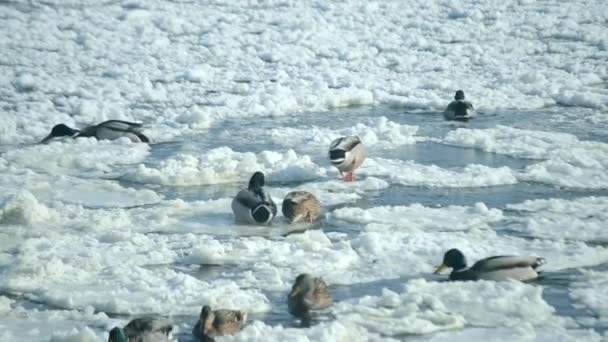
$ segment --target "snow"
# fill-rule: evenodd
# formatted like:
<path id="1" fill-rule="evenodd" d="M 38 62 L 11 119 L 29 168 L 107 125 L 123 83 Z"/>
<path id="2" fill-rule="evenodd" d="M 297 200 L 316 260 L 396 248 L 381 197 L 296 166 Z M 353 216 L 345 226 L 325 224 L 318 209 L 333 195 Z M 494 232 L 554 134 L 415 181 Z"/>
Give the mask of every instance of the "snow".
<path id="1" fill-rule="evenodd" d="M 252 174 L 257 171 L 261 171 L 267 174 L 268 181 L 275 181 L 314 180 L 326 175 L 326 169 L 317 165 L 307 156 L 298 156 L 294 150 L 288 150 L 284 152 L 264 151 L 256 154 L 249 152 L 242 153 L 234 151 L 226 147 L 213 149 L 197 157 L 190 154 L 180 154 L 170 159 L 162 161 L 158 167 L 150 167 L 140 164 L 136 170 L 127 173 L 123 178 L 134 182 L 183 186 L 190 185 L 213 184 L 242 181 L 248 181 Z"/>
<path id="2" fill-rule="evenodd" d="M 349 0 L 340 2 L 294 1 L 203 2 L 50 0 L 43 3 L 10 2 L 2 3 L 0 73 L 0 341 L 105 341 L 109 328 L 126 324 L 135 315 L 175 317 L 185 337 L 203 305 L 246 310 L 255 317 L 240 334 L 217 340 L 322 341 L 447 340 L 598 341 L 605 336 L 607 240 L 605 225 L 608 206 L 608 124 L 607 4 L 600 0 L 566 2 L 518 0 L 457 3 L 420 1 L 400 2 Z M 270 227 L 236 225 L 229 203 L 255 170 L 265 172 L 268 192 L 278 204 L 290 190 L 310 191 L 321 201 L 323 214 L 316 224 L 288 225 L 280 212 Z M 530 284 L 507 282 L 450 282 L 431 272 L 449 248 L 461 248 L 470 263 L 496 254 L 543 256 L 548 280 Z M 283 300 L 295 277 L 303 271 L 323 277 L 337 297 L 312 328 L 295 328 Z M 78 128 L 110 119 L 141 122 L 151 144 L 78 138 L 38 144 L 58 122 Z M 359 135 L 370 153 L 352 183 L 344 183 L 326 158 L 329 142 L 343 135 Z M 470 123 L 446 123 L 440 115 L 457 89 L 463 89 L 480 114 Z M 566 291 L 575 307 L 595 314 L 592 320 L 580 318 L 567 303 L 546 294 Z M 566 284 L 551 282 L 555 278 L 572 280 Z"/>
<path id="3" fill-rule="evenodd" d="M 470 129 L 462 128 L 449 132 L 443 140 L 445 143 L 459 146 L 476 148 L 486 151 L 524 158 L 540 159 L 541 161 L 527 167 L 516 177 L 521 180 L 539 182 L 575 188 L 603 189 L 608 188 L 608 180 L 606 173 L 608 166 L 608 144 L 602 142 L 582 141 L 572 134 L 551 132 L 523 130 L 504 126 L 497 126 L 496 128 L 482 129 Z"/>
<path id="4" fill-rule="evenodd" d="M 608 321 L 608 317 L 606 314 L 608 307 L 608 297 L 603 289 L 608 285 L 608 278 L 605 272 L 591 271 L 583 271 L 582 276 L 574 285 L 570 292 L 570 296 L 576 305 L 592 311 L 597 320 L 604 325 Z"/>
<path id="5" fill-rule="evenodd" d="M 594 242 L 599 243 L 608 241 L 608 233 L 603 226 L 607 215 L 604 209 L 608 206 L 608 197 L 586 197 L 575 200 L 550 199 L 546 200 L 529 200 L 522 203 L 508 205 L 509 209 L 520 211 L 523 217 L 513 219 L 523 223 L 522 232 L 529 235 L 558 240 L 565 239 Z"/>

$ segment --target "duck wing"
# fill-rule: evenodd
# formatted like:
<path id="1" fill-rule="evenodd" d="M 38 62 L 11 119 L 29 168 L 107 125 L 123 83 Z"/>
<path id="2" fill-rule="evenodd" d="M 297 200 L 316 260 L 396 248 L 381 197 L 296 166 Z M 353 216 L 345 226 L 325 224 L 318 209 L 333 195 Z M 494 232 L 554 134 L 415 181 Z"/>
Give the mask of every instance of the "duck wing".
<path id="1" fill-rule="evenodd" d="M 89 126 L 81 130 L 75 135 L 74 134 L 74 138 L 81 137 L 94 137 L 96 136 L 97 128 L 99 126 L 95 125 L 91 125 L 93 126 Z"/>
<path id="2" fill-rule="evenodd" d="M 136 136 L 143 142 L 149 142 L 149 138 L 141 132 L 142 124 L 119 120 L 108 120 L 96 125 L 89 126 L 79 132 L 75 137 L 97 137 L 99 130 L 108 130 L 113 132 L 117 132 L 119 136 L 130 133 Z"/>
<path id="3" fill-rule="evenodd" d="M 102 127 L 118 131 L 123 131 L 128 132 L 139 131 L 143 126 L 143 124 L 120 120 L 107 120 L 97 125 L 98 127 Z"/>
<path id="4" fill-rule="evenodd" d="M 243 189 L 236 194 L 235 200 L 247 208 L 253 208 L 260 204 L 264 202 L 264 198 L 254 191 L 246 189 Z"/>
<path id="5" fill-rule="evenodd" d="M 142 126 L 143 128 L 143 123 L 135 123 L 126 121 L 118 120 L 108 120 L 97 125 L 96 128 L 102 128 L 111 130 L 117 132 L 130 133 L 134 134 L 143 142 L 149 142 L 149 139 L 141 131 Z"/>
<path id="6" fill-rule="evenodd" d="M 330 152 L 333 151 L 340 150 L 344 151 L 348 151 L 352 150 L 356 146 L 362 142 L 358 136 L 347 136 L 345 137 L 341 137 L 334 140 L 330 145 Z"/>
<path id="7" fill-rule="evenodd" d="M 246 313 L 236 310 L 218 309 L 220 310 L 214 310 L 215 319 L 213 323 L 214 327 L 218 330 L 223 334 L 233 334 L 240 331 L 246 320 Z"/>
<path id="8" fill-rule="evenodd" d="M 246 315 L 244 312 L 236 310 L 218 309 L 219 310 L 214 310 L 215 322 L 226 324 L 229 323 L 240 323 L 246 321 Z"/>
<path id="9" fill-rule="evenodd" d="M 535 269 L 546 262 L 543 258 L 528 256 L 495 256 L 493 257 L 485 258 L 475 263 L 470 269 L 475 272 L 490 272 L 509 269 L 530 267 Z"/>
<path id="10" fill-rule="evenodd" d="M 313 302 L 310 309 L 323 309 L 327 307 L 331 304 L 332 300 L 329 292 L 327 284 L 324 282 L 322 278 L 315 278 L 314 281 Z"/>

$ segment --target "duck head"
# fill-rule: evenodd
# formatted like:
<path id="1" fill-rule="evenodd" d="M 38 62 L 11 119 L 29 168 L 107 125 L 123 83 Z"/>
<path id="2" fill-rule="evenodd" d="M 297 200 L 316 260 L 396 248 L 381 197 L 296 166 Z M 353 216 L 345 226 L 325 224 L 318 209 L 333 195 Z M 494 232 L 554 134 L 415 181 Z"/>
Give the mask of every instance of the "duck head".
<path id="1" fill-rule="evenodd" d="M 213 311 L 209 305 L 204 305 L 202 308 L 200 315 L 200 328 L 204 336 L 208 335 L 209 332 L 213 325 L 213 321 L 215 320 L 215 316 L 213 312 Z"/>
<path id="2" fill-rule="evenodd" d="M 259 171 L 257 171 L 251 176 L 248 187 L 249 191 L 254 189 L 263 187 L 265 184 L 265 177 L 263 173 Z"/>
<path id="3" fill-rule="evenodd" d="M 72 136 L 78 133 L 80 131 L 71 128 L 68 126 L 64 124 L 56 124 L 52 129 L 50 134 L 41 141 L 41 143 L 45 143 L 52 139 L 52 138 L 66 136 Z"/>
<path id="4" fill-rule="evenodd" d="M 289 298 L 293 298 L 297 296 L 302 296 L 314 289 L 314 278 L 310 274 L 304 273 L 297 276 L 294 284 L 288 296 Z"/>
<path id="5" fill-rule="evenodd" d="M 457 90 L 454 97 L 455 100 L 463 100 L 465 99 L 465 95 L 463 91 L 461 90 Z"/>
<path id="6" fill-rule="evenodd" d="M 460 250 L 456 249 L 451 249 L 444 254 L 443 262 L 441 266 L 437 267 L 434 274 L 439 274 L 443 270 L 447 268 L 451 268 L 455 270 L 461 270 L 466 268 L 467 264 L 466 259 L 464 255 Z"/>
<path id="7" fill-rule="evenodd" d="M 124 333 L 122 329 L 118 327 L 114 327 L 109 333 L 109 337 L 108 342 L 128 342 L 128 340 Z"/>

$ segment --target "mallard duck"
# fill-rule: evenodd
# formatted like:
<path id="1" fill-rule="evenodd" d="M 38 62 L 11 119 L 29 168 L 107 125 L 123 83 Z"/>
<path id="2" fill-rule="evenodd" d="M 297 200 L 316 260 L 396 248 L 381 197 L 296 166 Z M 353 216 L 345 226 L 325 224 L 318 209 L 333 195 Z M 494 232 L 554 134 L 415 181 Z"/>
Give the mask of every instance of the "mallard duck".
<path id="1" fill-rule="evenodd" d="M 130 139 L 134 142 L 149 142 L 149 140 L 140 130 L 143 124 L 139 123 L 135 123 L 119 120 L 109 120 L 99 124 L 87 127 L 82 130 L 78 130 L 71 128 L 64 124 L 58 124 L 54 126 L 50 134 L 41 141 L 41 143 L 45 143 L 56 137 L 69 136 L 76 138 L 79 137 L 94 137 L 100 140 L 114 140 L 122 137 L 126 137 Z"/>
<path id="2" fill-rule="evenodd" d="M 305 191 L 292 191 L 287 194 L 282 203 L 282 213 L 291 223 L 295 223 L 303 221 L 313 223 L 319 216 L 321 212 L 320 204 L 316 197 L 312 193 Z"/>
<path id="3" fill-rule="evenodd" d="M 171 331 L 173 330 L 173 326 L 171 322 L 165 320 L 161 320 L 150 318 L 137 318 L 129 322 L 124 328 L 114 327 L 110 332 L 108 342 L 162 342 L 171 341 Z"/>
<path id="4" fill-rule="evenodd" d="M 346 136 L 335 139 L 330 145 L 329 154 L 330 163 L 338 169 L 345 182 L 352 182 L 354 179 L 354 171 L 361 166 L 367 156 L 367 152 L 365 147 L 362 143 L 358 136 Z"/>
<path id="5" fill-rule="evenodd" d="M 447 107 L 444 113 L 444 117 L 449 120 L 466 121 L 475 116 L 475 112 L 473 106 L 471 102 L 465 100 L 465 95 L 462 90 L 458 90 L 455 94 L 454 99 Z"/>
<path id="6" fill-rule="evenodd" d="M 496 256 L 490 257 L 477 261 L 472 267 L 468 268 L 465 256 L 459 249 L 451 249 L 444 254 L 442 265 L 437 268 L 434 273 L 437 274 L 446 268 L 452 268 L 449 278 L 451 280 L 491 280 L 500 281 L 510 279 L 524 281 L 534 279 L 538 277 L 537 268 L 545 263 L 545 259 L 537 257 L 525 256 Z"/>
<path id="7" fill-rule="evenodd" d="M 195 337 L 202 341 L 211 340 L 216 336 L 233 335 L 239 332 L 243 327 L 245 325 L 247 314 L 241 311 L 224 309 L 212 310 L 209 305 L 204 305 L 201 311 L 199 320 L 195 325 L 192 332 Z"/>
<path id="8" fill-rule="evenodd" d="M 265 182 L 264 174 L 258 171 L 253 174 L 249 182 L 248 188 L 239 191 L 233 200 L 231 206 L 237 222 L 242 223 L 265 225 L 270 224 L 276 215 L 277 211 L 276 205 L 271 198 L 263 189 Z"/>
<path id="9" fill-rule="evenodd" d="M 332 301 L 327 285 L 320 277 L 312 277 L 310 274 L 304 273 L 297 276 L 294 284 L 288 296 L 287 300 L 289 313 L 305 321 L 310 321 L 310 311 L 324 309 L 330 306 Z"/>

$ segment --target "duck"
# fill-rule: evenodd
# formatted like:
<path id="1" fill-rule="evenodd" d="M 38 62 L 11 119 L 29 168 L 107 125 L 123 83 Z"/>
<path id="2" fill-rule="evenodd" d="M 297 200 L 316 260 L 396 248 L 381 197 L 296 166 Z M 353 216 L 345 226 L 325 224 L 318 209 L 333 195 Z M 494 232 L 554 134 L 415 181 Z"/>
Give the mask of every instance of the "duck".
<path id="1" fill-rule="evenodd" d="M 263 188 L 265 184 L 265 177 L 262 172 L 258 171 L 251 176 L 247 189 L 240 190 L 234 198 L 231 205 L 237 223 L 245 223 L 259 225 L 269 225 L 273 220 L 277 212 L 277 207 L 270 196 L 265 192 Z"/>
<path id="2" fill-rule="evenodd" d="M 343 136 L 345 137 L 340 137 L 332 141 L 329 150 L 329 157 L 331 164 L 339 170 L 341 176 L 345 182 L 352 182 L 354 179 L 354 171 L 362 165 L 367 156 L 367 150 L 358 136 Z"/>
<path id="3" fill-rule="evenodd" d="M 201 341 L 206 341 L 213 340 L 214 337 L 228 335 L 234 335 L 243 329 L 248 315 L 243 311 L 223 309 L 212 310 L 209 305 L 204 305 L 202 308 L 199 319 L 193 329 L 192 334 Z"/>
<path id="4" fill-rule="evenodd" d="M 136 318 L 129 322 L 124 328 L 114 327 L 109 333 L 109 337 L 108 342 L 164 342 L 173 341 L 171 335 L 173 328 L 172 323 L 166 320 L 162 320 L 151 318 Z"/>
<path id="5" fill-rule="evenodd" d="M 42 140 L 41 143 L 46 143 L 54 138 L 59 137 L 67 136 L 75 138 L 82 137 L 94 137 L 99 140 L 114 140 L 125 136 L 134 142 L 142 142 L 147 143 L 151 140 L 141 132 L 142 124 L 119 120 L 109 120 L 95 125 L 89 126 L 81 130 L 74 129 L 62 123 L 55 125 L 52 129 L 49 135 Z"/>
<path id="6" fill-rule="evenodd" d="M 452 268 L 449 278 L 451 280 L 487 280 L 502 281 L 511 279 L 513 280 L 526 281 L 538 278 L 539 274 L 537 268 L 546 263 L 544 258 L 529 256 L 492 256 L 478 261 L 472 266 L 468 268 L 465 256 L 460 250 L 454 248 L 447 251 L 444 255 L 442 266 L 437 267 L 434 273 L 438 274 L 443 270 L 447 268 Z"/>
<path id="7" fill-rule="evenodd" d="M 312 223 L 320 216 L 321 210 L 320 203 L 316 197 L 312 193 L 305 191 L 292 191 L 287 194 L 282 203 L 282 212 L 284 216 L 291 223 L 305 222 Z"/>
<path id="8" fill-rule="evenodd" d="M 450 102 L 444 112 L 444 117 L 449 120 L 463 121 L 467 121 L 476 115 L 471 102 L 465 100 L 465 93 L 461 90 L 457 90 L 454 97 L 454 101 Z"/>
<path id="9" fill-rule="evenodd" d="M 310 322 L 311 318 L 311 311 L 324 309 L 328 307 L 332 304 L 332 299 L 327 285 L 323 279 L 319 277 L 314 277 L 307 273 L 302 273 L 297 276 L 287 299 L 288 309 L 290 314 L 301 319 L 303 323 Z"/>

